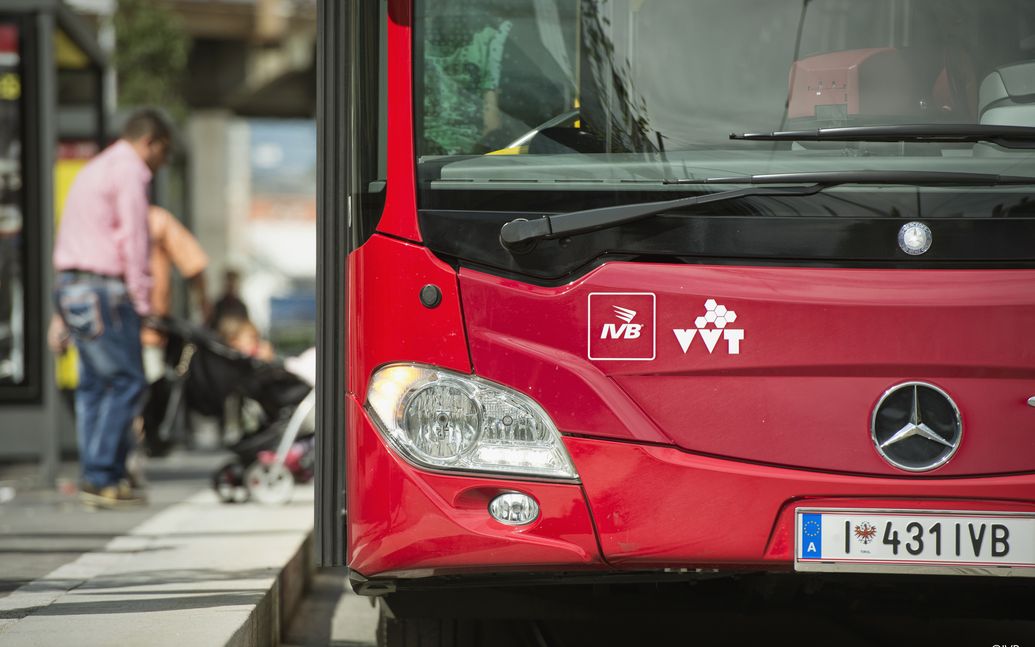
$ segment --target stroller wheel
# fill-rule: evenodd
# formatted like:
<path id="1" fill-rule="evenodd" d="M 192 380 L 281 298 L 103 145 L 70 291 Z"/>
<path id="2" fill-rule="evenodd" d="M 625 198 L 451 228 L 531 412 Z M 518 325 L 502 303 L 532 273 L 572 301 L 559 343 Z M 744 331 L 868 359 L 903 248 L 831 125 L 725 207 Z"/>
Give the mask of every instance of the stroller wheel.
<path id="1" fill-rule="evenodd" d="M 212 480 L 212 486 L 220 500 L 224 503 L 242 503 L 248 500 L 249 492 L 244 483 L 244 468 L 239 462 L 230 462 L 225 465 L 214 474 Z"/>
<path id="2" fill-rule="evenodd" d="M 284 465 L 275 463 L 265 464 L 257 462 L 248 468 L 245 474 L 245 483 L 248 491 L 254 500 L 264 504 L 283 504 L 288 502 L 291 498 L 294 485 L 294 480 L 292 474 Z"/>

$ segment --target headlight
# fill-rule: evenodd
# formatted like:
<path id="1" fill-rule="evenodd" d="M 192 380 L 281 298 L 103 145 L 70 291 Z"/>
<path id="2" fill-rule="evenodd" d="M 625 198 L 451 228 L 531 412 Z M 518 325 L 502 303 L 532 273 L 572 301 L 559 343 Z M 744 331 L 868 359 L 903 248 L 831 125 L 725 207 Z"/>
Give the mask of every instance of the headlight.
<path id="1" fill-rule="evenodd" d="M 575 479 L 578 475 L 561 441 L 560 434 L 543 409 L 529 397 L 515 391 L 479 378 L 421 365 L 406 364 L 383 367 L 374 374 L 368 387 L 367 404 L 379 424 L 379 430 L 392 446 L 409 460 L 421 466 L 443 469 L 507 473 L 552 478 Z"/>

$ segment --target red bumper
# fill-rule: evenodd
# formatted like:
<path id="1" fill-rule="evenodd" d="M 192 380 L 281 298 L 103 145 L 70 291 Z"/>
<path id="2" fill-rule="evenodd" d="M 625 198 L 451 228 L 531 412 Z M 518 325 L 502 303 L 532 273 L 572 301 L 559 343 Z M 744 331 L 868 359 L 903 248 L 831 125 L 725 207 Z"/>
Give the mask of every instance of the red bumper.
<path id="1" fill-rule="evenodd" d="M 925 478 L 894 479 L 843 475 L 764 466 L 693 455 L 671 448 L 567 437 L 566 444 L 583 481 L 605 558 L 613 567 L 633 567 L 738 565 L 776 570 L 792 568 L 794 534 L 793 511 L 798 507 L 962 509 L 996 511 L 1035 511 L 1035 474 L 978 478 L 935 479 Z"/>
<path id="2" fill-rule="evenodd" d="M 448 475 L 420 470 L 400 459 L 386 445 L 358 401 L 349 398 L 348 484 L 349 567 L 367 577 L 412 577 L 464 573 L 717 567 L 781 570 L 791 569 L 795 507 L 963 509 L 1035 512 L 1035 474 L 955 479 L 862 477 L 765 466 L 694 455 L 673 448 L 571 437 L 564 438 L 579 473 L 583 486 L 470 475 Z M 498 493 L 520 491 L 535 496 L 541 507 L 540 520 L 519 529 L 494 522 L 487 513 L 488 502 Z"/>

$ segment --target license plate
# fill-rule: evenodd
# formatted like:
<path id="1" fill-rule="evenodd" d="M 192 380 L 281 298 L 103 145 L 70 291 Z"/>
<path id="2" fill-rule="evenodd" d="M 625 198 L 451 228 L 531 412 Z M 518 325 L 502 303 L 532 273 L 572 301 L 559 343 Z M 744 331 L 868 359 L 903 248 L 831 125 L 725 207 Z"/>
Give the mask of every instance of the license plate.
<path id="1" fill-rule="evenodd" d="M 990 574 L 998 568 L 1035 568 L 1035 514 L 1019 514 L 942 511 L 798 509 L 796 517 L 795 570 L 831 570 L 854 571 L 899 570 L 899 565 L 913 566 L 924 572 L 972 572 L 976 574 Z M 1015 574 L 1035 575 L 1035 571 Z M 979 567 L 970 571 L 962 567 Z"/>

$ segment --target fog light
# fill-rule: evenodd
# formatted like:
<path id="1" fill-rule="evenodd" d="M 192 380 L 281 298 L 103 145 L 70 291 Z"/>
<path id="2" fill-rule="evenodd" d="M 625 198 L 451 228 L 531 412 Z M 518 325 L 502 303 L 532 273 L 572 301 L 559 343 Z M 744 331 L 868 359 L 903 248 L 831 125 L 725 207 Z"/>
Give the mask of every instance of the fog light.
<path id="1" fill-rule="evenodd" d="M 509 493 L 500 495 L 493 499 L 489 506 L 489 512 L 494 519 L 504 524 L 511 525 L 523 525 L 533 522 L 539 515 L 539 507 L 536 501 L 530 496 L 518 493 Z"/>

